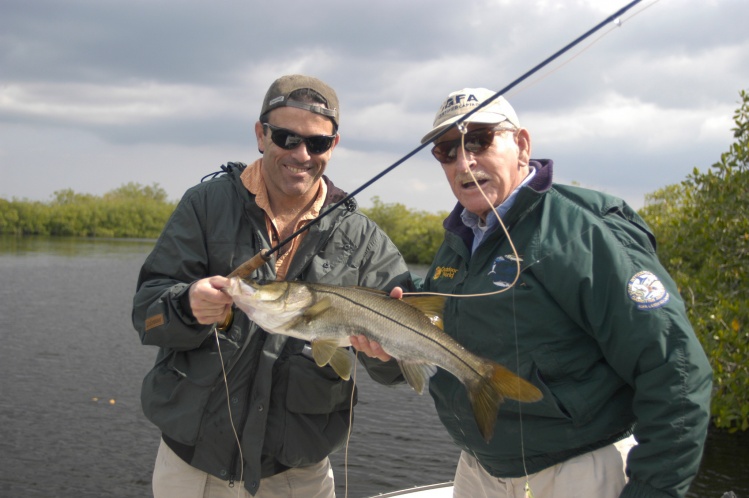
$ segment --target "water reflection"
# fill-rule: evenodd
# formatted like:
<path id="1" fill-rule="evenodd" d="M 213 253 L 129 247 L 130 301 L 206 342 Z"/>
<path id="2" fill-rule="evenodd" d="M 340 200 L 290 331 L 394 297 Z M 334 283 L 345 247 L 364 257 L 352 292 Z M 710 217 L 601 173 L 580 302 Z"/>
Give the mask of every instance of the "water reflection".
<path id="1" fill-rule="evenodd" d="M 150 476 L 158 438 L 157 430 L 142 415 L 139 404 L 139 384 L 153 362 L 155 350 L 140 345 L 129 317 L 137 272 L 155 240 L 139 240 L 0 236 L 0 316 L 0 393 L 0 496 L 100 496 L 103 480 L 112 491 L 109 496 L 149 496 Z M 349 497 L 360 498 L 398 489 L 452 479 L 458 452 L 437 419 L 430 399 L 406 389 L 383 388 L 362 375 L 360 379 L 360 403 L 347 461 L 343 452 L 333 455 L 339 496 L 344 496 L 344 468 L 348 465 Z M 749 433 L 732 434 L 711 429 L 700 473 L 689 492 L 689 498 L 718 498 L 731 490 L 740 498 L 749 498 Z"/>
<path id="2" fill-rule="evenodd" d="M 105 238 L 30 236 L 16 236 L 0 234 L 0 254 L 7 255 L 19 255 L 39 254 L 72 257 L 95 256 L 106 256 L 116 254 L 124 254 L 141 253 L 145 255 L 154 245 L 155 239 L 127 239 Z"/>

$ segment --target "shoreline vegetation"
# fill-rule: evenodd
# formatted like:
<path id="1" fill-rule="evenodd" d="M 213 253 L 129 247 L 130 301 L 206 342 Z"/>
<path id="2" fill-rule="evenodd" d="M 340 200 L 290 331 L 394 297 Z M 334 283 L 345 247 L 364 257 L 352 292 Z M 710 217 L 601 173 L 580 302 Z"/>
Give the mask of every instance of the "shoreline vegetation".
<path id="1" fill-rule="evenodd" d="M 749 430 L 749 319 L 749 215 L 749 92 L 740 91 L 741 102 L 733 117 L 736 125 L 733 129 L 735 141 L 705 173 L 696 169 L 680 184 L 670 185 L 646 196 L 646 204 L 639 212 L 655 233 L 658 243 L 657 252 L 662 263 L 677 283 L 685 302 L 690 320 L 710 360 L 714 373 L 714 390 L 711 408 L 713 425 L 732 432 Z M 149 186 L 130 183 L 100 196 L 76 193 L 71 190 L 57 191 L 50 202 L 0 199 L 0 234 L 22 236 L 26 235 L 156 239 L 177 203 L 167 200 L 166 192 L 156 184 Z M 411 210 L 401 204 L 384 204 L 375 196 L 372 207 L 361 209 L 388 234 L 409 264 L 429 265 L 443 238 L 442 221 L 447 214 Z"/>
<path id="2" fill-rule="evenodd" d="M 166 191 L 157 184 L 145 186 L 135 183 L 128 183 L 101 196 L 77 193 L 70 189 L 55 191 L 50 202 L 0 198 L 0 234 L 20 236 L 56 236 L 73 237 L 157 239 L 178 201 L 168 201 Z M 371 218 L 386 232 L 401 251 L 405 260 L 412 264 L 429 264 L 441 242 L 443 233 L 442 220 L 447 216 L 447 212 L 432 213 L 410 209 L 401 204 L 385 204 L 377 197 L 373 197 L 373 207 L 360 209 Z"/>

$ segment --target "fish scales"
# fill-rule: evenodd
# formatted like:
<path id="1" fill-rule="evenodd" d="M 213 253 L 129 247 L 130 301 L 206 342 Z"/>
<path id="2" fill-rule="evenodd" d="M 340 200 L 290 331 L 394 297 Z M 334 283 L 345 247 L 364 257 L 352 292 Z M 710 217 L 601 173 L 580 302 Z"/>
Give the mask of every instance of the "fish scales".
<path id="1" fill-rule="evenodd" d="M 407 382 L 419 393 L 423 393 L 437 367 L 444 369 L 459 379 L 467 389 L 479 430 L 487 441 L 491 438 L 499 406 L 505 398 L 526 402 L 539 401 L 543 395 L 533 384 L 517 376 L 504 367 L 469 351 L 441 329 L 443 297 L 407 297 L 401 300 L 392 299 L 382 291 L 357 287 L 342 287 L 311 283 L 282 281 L 263 284 L 234 277 L 225 291 L 233 298 L 235 305 L 267 332 L 285 335 L 308 341 L 311 345 L 313 357 L 319 366 L 330 365 L 343 379 L 348 379 L 354 367 L 354 356 L 347 348 L 350 335 L 362 335 L 380 344 L 384 351 L 397 360 Z"/>

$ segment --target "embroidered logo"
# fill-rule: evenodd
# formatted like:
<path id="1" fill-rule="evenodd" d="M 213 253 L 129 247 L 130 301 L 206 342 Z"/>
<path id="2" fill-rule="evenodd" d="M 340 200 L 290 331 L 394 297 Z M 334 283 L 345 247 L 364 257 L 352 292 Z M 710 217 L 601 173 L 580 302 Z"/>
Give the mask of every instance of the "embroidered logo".
<path id="1" fill-rule="evenodd" d="M 458 268 L 444 267 L 436 267 L 433 277 L 432 277 L 434 281 L 440 278 L 450 278 L 450 279 L 454 278 L 458 271 Z"/>
<path id="2" fill-rule="evenodd" d="M 490 270 L 486 275 L 492 275 L 493 284 L 496 286 L 506 288 L 511 286 L 517 273 L 517 263 L 518 261 L 522 263 L 522 258 L 517 258 L 511 254 L 496 257 Z"/>
<path id="3" fill-rule="evenodd" d="M 670 296 L 663 284 L 653 272 L 645 271 L 640 271 L 633 276 L 629 281 L 627 287 L 627 291 L 630 299 L 635 302 L 638 309 L 643 310 L 655 309 L 663 306 L 670 300 Z"/>
<path id="4" fill-rule="evenodd" d="M 449 96 L 447 100 L 442 105 L 436 119 L 440 119 L 448 115 L 456 113 L 464 108 L 468 107 L 472 108 L 477 106 L 479 103 L 479 99 L 473 94 L 458 94 Z"/>

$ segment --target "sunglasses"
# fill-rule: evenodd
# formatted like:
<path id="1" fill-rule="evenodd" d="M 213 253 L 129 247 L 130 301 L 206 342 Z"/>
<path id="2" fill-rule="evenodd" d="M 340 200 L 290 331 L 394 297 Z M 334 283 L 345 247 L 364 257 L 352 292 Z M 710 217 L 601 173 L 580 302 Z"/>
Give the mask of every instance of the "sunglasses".
<path id="1" fill-rule="evenodd" d="M 516 131 L 515 129 L 509 128 L 482 128 L 468 132 L 461 138 L 446 141 L 435 144 L 431 151 L 434 157 L 442 164 L 449 164 L 457 160 L 459 149 L 463 146 L 467 152 L 473 153 L 475 155 L 482 153 L 492 145 L 495 135 L 507 131 Z"/>
<path id="2" fill-rule="evenodd" d="M 271 132 L 271 139 L 274 144 L 285 150 L 292 150 L 299 146 L 299 144 L 304 143 L 307 151 L 311 155 L 318 155 L 327 152 L 333 145 L 336 135 L 318 135 L 305 137 L 286 129 L 275 126 L 268 123 L 263 123 L 263 127 L 269 128 Z"/>

